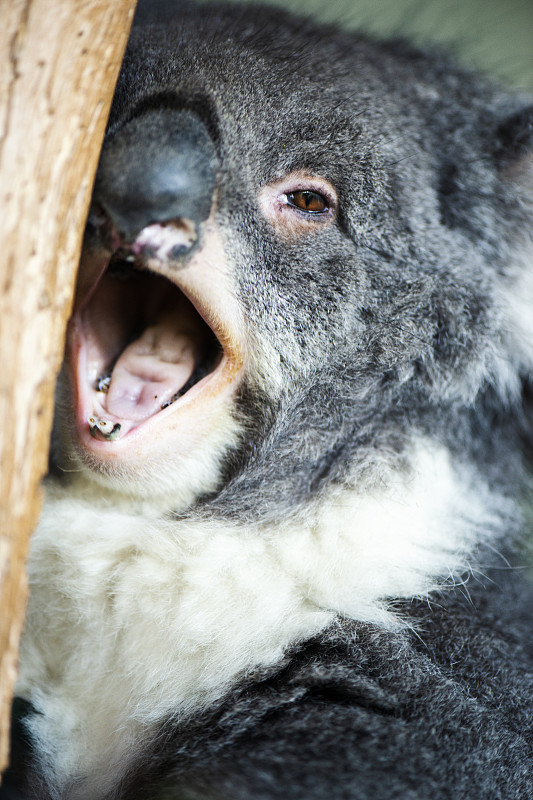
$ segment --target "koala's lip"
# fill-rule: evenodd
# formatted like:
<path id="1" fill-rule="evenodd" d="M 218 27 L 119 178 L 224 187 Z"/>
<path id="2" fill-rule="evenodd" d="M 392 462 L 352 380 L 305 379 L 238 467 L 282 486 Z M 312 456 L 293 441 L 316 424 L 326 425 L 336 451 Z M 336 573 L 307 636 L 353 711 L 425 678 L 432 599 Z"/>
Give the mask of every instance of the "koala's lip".
<path id="1" fill-rule="evenodd" d="M 244 370 L 245 353 L 242 321 L 235 303 L 230 301 L 234 294 L 225 277 L 223 249 L 215 231 L 207 231 L 204 244 L 184 266 L 169 258 L 168 241 L 159 248 L 138 246 L 131 248 L 131 255 L 141 269 L 140 295 L 127 287 L 130 299 L 120 300 L 121 289 L 114 286 L 109 269 L 117 254 L 85 254 L 82 260 L 75 311 L 69 327 L 68 340 L 76 407 L 78 437 L 84 447 L 92 451 L 118 451 L 144 436 L 155 435 L 157 427 L 180 413 L 190 421 L 192 417 L 216 412 L 216 406 L 232 400 Z M 180 376 L 176 396 L 169 399 L 169 378 L 162 384 L 167 393 L 160 407 L 152 411 L 140 403 L 132 413 L 123 414 L 123 405 L 106 402 L 106 395 L 96 389 L 99 374 L 106 369 L 106 362 L 124 360 L 135 321 L 129 318 L 137 312 L 146 317 L 143 307 L 145 288 L 149 286 L 147 302 L 165 304 L 167 288 L 170 299 L 167 312 L 171 320 L 170 329 L 156 318 L 154 324 L 157 333 L 180 339 L 187 355 L 170 356 L 170 366 L 161 358 L 161 366 Z M 205 376 L 193 371 L 191 388 L 184 377 L 194 358 L 210 362 Z M 153 234 L 143 231 L 144 241 L 153 241 Z M 128 330 L 117 333 L 115 327 L 123 324 Z M 157 359 L 152 359 L 150 369 L 157 367 Z M 187 229 L 182 227 L 181 233 L 187 236 Z M 123 320 L 116 323 L 114 315 Z M 105 298 L 108 287 L 110 298 Z"/>

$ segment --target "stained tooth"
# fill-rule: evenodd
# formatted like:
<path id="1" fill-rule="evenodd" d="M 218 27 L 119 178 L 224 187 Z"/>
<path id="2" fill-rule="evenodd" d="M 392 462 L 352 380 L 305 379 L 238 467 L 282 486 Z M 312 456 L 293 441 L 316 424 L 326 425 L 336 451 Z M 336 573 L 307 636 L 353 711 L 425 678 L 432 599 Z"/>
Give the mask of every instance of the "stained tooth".
<path id="1" fill-rule="evenodd" d="M 101 375 L 96 382 L 96 391 L 98 392 L 107 393 L 111 382 L 111 372 Z"/>
<path id="2" fill-rule="evenodd" d="M 108 440 L 115 440 L 119 435 L 122 427 L 120 423 L 114 423 L 113 421 L 91 416 L 88 420 L 91 435 L 96 438 L 102 437 Z"/>

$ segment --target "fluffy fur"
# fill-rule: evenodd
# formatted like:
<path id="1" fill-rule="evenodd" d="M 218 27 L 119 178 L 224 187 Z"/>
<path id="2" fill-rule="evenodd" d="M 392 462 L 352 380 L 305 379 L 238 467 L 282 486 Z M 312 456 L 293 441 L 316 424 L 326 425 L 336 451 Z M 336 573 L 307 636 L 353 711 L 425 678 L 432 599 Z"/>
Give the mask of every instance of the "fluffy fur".
<path id="1" fill-rule="evenodd" d="M 150 423 L 134 448 L 110 441 L 90 452 L 77 432 L 70 348 L 61 380 L 46 505 L 31 549 L 31 598 L 23 641 L 18 695 L 28 703 L 23 722 L 31 765 L 9 780 L 28 798 L 63 800 L 170 800 L 379 799 L 523 798 L 533 794 L 531 753 L 526 741 L 533 734 L 531 590 L 509 561 L 524 530 L 521 509 L 531 451 L 533 188 L 531 184 L 533 105 L 437 57 L 394 43 L 375 42 L 266 9 L 188 7 L 162 24 L 141 7 L 120 77 L 95 192 L 95 203 L 104 203 L 101 186 L 118 185 L 139 152 L 124 133 L 137 118 L 145 159 L 169 146 L 152 132 L 185 108 L 216 146 L 216 193 L 195 254 L 145 263 L 197 300 L 236 364 L 213 407 L 200 391 Z M 327 211 L 317 218 L 293 207 L 290 193 L 309 190 L 327 198 Z M 89 229 L 79 285 L 103 240 L 95 246 Z"/>

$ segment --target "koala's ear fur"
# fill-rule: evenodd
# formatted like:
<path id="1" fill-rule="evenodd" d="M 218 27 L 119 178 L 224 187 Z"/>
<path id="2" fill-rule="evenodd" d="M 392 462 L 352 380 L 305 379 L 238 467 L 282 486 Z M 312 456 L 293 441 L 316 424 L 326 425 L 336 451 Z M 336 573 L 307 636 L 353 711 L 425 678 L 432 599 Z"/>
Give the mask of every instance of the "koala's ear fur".
<path id="1" fill-rule="evenodd" d="M 497 129 L 497 141 L 494 153 L 497 166 L 503 177 L 511 180 L 533 192 L 533 105 L 521 109 L 502 122 Z M 533 206 L 533 193 L 530 201 Z"/>
<path id="2" fill-rule="evenodd" d="M 533 104 L 524 107 L 505 119 L 497 128 L 497 142 L 493 154 L 506 196 L 506 205 L 511 207 L 512 228 L 510 240 L 510 262 L 508 266 L 508 277 L 510 281 L 503 290 L 507 306 L 508 348 L 510 360 L 518 365 L 519 370 L 533 374 Z"/>

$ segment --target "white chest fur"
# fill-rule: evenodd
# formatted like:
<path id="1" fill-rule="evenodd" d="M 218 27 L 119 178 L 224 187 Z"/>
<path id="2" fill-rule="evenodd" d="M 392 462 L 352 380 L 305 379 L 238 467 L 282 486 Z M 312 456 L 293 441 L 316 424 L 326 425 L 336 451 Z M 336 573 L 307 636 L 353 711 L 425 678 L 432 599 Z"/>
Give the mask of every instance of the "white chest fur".
<path id="1" fill-rule="evenodd" d="M 254 667 L 276 663 L 288 645 L 320 632 L 337 613 L 386 626 L 402 624 L 386 608 L 386 598 L 425 595 L 440 580 L 464 571 L 467 556 L 481 531 L 491 526 L 497 501 L 452 468 L 447 452 L 419 444 L 413 451 L 410 476 L 388 475 L 383 489 L 361 497 L 355 489 L 332 494 L 319 506 L 275 528 L 244 528 L 220 522 L 174 521 L 149 511 L 137 513 L 109 505 L 83 493 L 51 486 L 42 520 L 34 538 L 30 562 L 31 598 L 23 644 L 19 692 L 43 712 L 32 725 L 46 768 L 61 785 L 75 775 L 91 775 L 94 782 L 74 796 L 88 798 L 135 746 L 150 728 L 171 713 L 187 715 L 214 700 Z"/>

